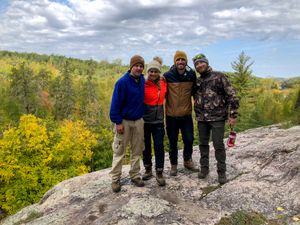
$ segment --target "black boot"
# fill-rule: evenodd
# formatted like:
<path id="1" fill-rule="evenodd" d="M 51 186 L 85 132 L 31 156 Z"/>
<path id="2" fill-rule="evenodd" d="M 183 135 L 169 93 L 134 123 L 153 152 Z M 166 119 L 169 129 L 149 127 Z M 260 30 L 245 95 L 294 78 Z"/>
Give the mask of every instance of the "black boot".
<path id="1" fill-rule="evenodd" d="M 219 173 L 218 174 L 218 181 L 220 184 L 221 185 L 225 184 L 228 180 L 227 181 L 226 174 L 225 172 L 221 172 Z"/>
<path id="2" fill-rule="evenodd" d="M 198 178 L 201 179 L 205 179 L 209 172 L 209 169 L 207 168 L 201 168 L 201 170 L 198 174 Z"/>

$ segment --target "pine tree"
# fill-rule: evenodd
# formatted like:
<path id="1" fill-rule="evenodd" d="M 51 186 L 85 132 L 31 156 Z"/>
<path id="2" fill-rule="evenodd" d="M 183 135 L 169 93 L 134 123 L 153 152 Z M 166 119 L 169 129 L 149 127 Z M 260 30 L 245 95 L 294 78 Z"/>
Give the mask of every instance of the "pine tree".
<path id="1" fill-rule="evenodd" d="M 296 95 L 296 97 L 297 95 L 295 104 L 294 108 L 295 112 L 294 110 L 294 118 L 293 120 L 295 124 L 300 124 L 300 88 L 299 88 Z"/>
<path id="2" fill-rule="evenodd" d="M 17 101 L 22 107 L 22 112 L 27 114 L 34 113 L 35 113 L 37 105 L 37 86 L 35 81 L 34 76 L 33 70 L 29 67 L 27 63 L 23 62 L 19 65 L 17 65 L 12 68 L 11 77 L 10 88 L 11 96 L 15 97 Z"/>
<path id="3" fill-rule="evenodd" d="M 38 86 L 39 91 L 47 91 L 49 89 L 50 75 L 50 71 L 45 68 L 42 68 L 39 72 L 36 77 L 36 81 Z"/>
<path id="4" fill-rule="evenodd" d="M 300 87 L 298 90 L 297 99 L 295 105 L 295 110 L 298 110 L 299 112 L 300 108 Z"/>
<path id="5" fill-rule="evenodd" d="M 250 57 L 248 56 L 242 51 L 240 55 L 238 56 L 237 60 L 232 63 L 231 64 L 231 65 L 235 72 L 234 73 L 232 81 L 234 86 L 237 91 L 238 95 L 242 98 L 244 97 L 248 94 L 251 82 L 252 76 L 252 71 L 250 68 L 253 64 L 255 62 L 250 62 Z"/>
<path id="6" fill-rule="evenodd" d="M 86 79 L 82 85 L 81 98 L 81 107 L 80 105 L 82 119 L 91 127 L 95 127 L 99 125 L 100 123 L 100 102 L 98 101 L 98 97 L 96 92 L 97 86 L 96 82 L 95 81 L 95 71 L 96 65 L 94 61 L 89 59 L 88 64 Z"/>
<path id="7" fill-rule="evenodd" d="M 62 75 L 55 80 L 53 89 L 54 93 L 55 104 L 54 105 L 55 117 L 60 120 L 67 118 L 71 118 L 74 109 L 75 99 L 75 93 L 73 83 L 72 76 L 70 68 L 70 62 L 66 61 L 62 70 Z"/>

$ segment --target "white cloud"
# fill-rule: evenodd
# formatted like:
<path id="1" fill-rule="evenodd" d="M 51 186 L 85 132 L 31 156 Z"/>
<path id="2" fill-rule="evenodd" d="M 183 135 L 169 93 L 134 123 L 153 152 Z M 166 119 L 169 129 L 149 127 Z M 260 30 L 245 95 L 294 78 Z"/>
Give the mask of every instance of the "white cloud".
<path id="1" fill-rule="evenodd" d="M 73 11 L 77 16 L 78 21 L 86 21 L 86 23 L 94 23 L 98 21 L 99 20 L 105 20 L 115 13 L 115 11 L 119 11 L 111 4 L 111 1 L 101 0 L 96 0 L 92 1 L 88 0 L 69 0 L 70 7 L 71 7 Z"/>
<path id="2" fill-rule="evenodd" d="M 130 5 L 146 7 L 155 7 L 153 8 L 162 7 L 185 7 L 193 5 L 196 2 L 193 0 L 130 0 L 128 1 L 123 1 L 124 4 L 129 3 Z"/>
<path id="3" fill-rule="evenodd" d="M 203 36 L 206 32 L 207 34 L 207 30 L 208 31 L 206 27 L 201 26 L 197 26 L 194 30 L 195 30 L 195 33 L 199 36 Z"/>
<path id="4" fill-rule="evenodd" d="M 151 34 L 147 33 L 143 35 L 142 39 L 146 40 L 145 41 L 145 42 L 150 43 L 154 40 L 154 36 Z"/>
<path id="5" fill-rule="evenodd" d="M 237 8 L 226 10 L 218 11 L 213 13 L 214 16 L 221 19 L 240 19 L 242 20 L 246 18 L 259 19 L 264 19 L 272 17 L 278 16 L 278 12 L 270 11 L 264 11 L 256 9 L 244 7 L 239 7 L 241 8 Z"/>
<path id="6" fill-rule="evenodd" d="M 99 0 L 69 0 L 66 4 L 58 1 L 42 0 L 12 0 L 0 17 L 0 48 L 4 49 L 34 51 L 45 53 L 57 53 L 65 55 L 73 55 L 79 57 L 87 57 L 89 53 L 101 59 L 114 59 L 132 52 L 142 52 L 147 57 L 152 58 L 153 47 L 163 54 L 172 54 L 177 49 L 195 49 L 205 45 L 226 39 L 237 38 L 247 38 L 261 40 L 286 38 L 300 40 L 300 6 L 298 0 L 292 0 L 284 2 L 277 0 L 253 0 L 251 4 L 242 0 L 238 1 L 218 0 L 205 1 L 201 0 Z"/>

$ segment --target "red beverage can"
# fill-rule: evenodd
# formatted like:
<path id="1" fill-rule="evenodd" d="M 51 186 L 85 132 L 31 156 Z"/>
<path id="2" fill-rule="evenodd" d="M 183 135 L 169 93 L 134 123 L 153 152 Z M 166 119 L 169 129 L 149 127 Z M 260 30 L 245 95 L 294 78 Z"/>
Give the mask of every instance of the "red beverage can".
<path id="1" fill-rule="evenodd" d="M 235 145 L 236 136 L 236 132 L 233 130 L 231 130 L 229 134 L 229 136 L 227 140 L 227 146 L 230 147 L 234 147 Z"/>

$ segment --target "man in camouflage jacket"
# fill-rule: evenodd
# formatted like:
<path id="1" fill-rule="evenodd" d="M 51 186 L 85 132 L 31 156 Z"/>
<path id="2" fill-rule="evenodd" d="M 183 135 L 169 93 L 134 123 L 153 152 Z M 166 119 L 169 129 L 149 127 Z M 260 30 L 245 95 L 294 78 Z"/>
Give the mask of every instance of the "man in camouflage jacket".
<path id="1" fill-rule="evenodd" d="M 231 126 L 235 125 L 237 116 L 237 110 L 239 106 L 239 102 L 234 89 L 225 75 L 221 72 L 213 71 L 209 64 L 208 59 L 202 54 L 198 54 L 193 59 L 194 64 L 196 71 L 201 75 L 197 80 L 195 89 L 194 108 L 198 122 L 199 140 L 199 146 L 201 154 L 200 163 L 201 170 L 198 175 L 199 179 L 203 179 L 209 174 L 209 145 L 210 133 L 212 133 L 212 139 L 215 152 L 215 156 L 217 163 L 218 180 L 221 185 L 227 182 L 226 173 L 226 154 L 223 140 L 224 138 L 224 132 L 225 122 L 228 118 L 228 122 Z"/>

